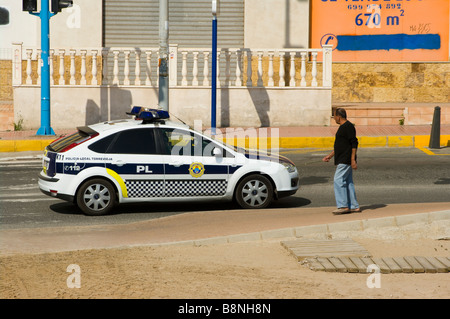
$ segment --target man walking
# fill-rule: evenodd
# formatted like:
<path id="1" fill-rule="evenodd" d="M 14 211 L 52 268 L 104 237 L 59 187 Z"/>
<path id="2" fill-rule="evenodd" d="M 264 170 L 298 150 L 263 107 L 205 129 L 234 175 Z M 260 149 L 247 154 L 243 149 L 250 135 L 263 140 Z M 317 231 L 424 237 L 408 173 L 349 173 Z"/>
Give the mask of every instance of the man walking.
<path id="1" fill-rule="evenodd" d="M 334 162 L 336 166 L 336 170 L 334 178 L 334 189 L 337 209 L 332 213 L 336 215 L 354 212 L 361 212 L 356 196 L 355 188 L 352 175 L 353 169 L 357 170 L 357 152 L 358 140 L 356 137 L 356 131 L 354 126 L 351 122 L 347 120 L 347 115 L 345 109 L 341 108 L 336 108 L 334 115 L 334 119 L 339 126 L 335 137 L 334 150 L 328 155 L 323 158 L 323 162 L 329 162 L 334 155 Z"/>

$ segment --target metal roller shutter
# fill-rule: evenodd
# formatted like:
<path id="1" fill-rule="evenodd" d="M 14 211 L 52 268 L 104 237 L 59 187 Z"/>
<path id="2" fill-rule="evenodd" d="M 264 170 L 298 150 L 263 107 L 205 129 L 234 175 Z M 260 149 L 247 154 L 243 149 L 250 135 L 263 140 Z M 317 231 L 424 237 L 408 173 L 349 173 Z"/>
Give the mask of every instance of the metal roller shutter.
<path id="1" fill-rule="evenodd" d="M 159 47 L 159 0 L 104 0 L 104 47 Z M 212 25 L 211 0 L 169 0 L 169 44 L 177 44 L 181 47 L 211 47 Z M 244 47 L 244 0 L 220 0 L 220 14 L 218 20 L 218 47 Z"/>

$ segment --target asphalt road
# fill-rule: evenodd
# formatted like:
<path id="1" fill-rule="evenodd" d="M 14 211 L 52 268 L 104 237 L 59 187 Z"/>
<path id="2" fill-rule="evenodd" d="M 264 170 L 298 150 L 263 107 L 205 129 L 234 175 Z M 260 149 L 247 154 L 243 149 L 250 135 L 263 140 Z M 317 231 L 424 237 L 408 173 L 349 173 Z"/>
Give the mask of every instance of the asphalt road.
<path id="1" fill-rule="evenodd" d="M 234 203 L 136 204 L 119 206 L 111 216 L 89 217 L 82 214 L 75 205 L 43 195 L 39 190 L 37 184 L 37 175 L 41 168 L 41 160 L 12 160 L 0 162 L 0 228 L 7 229 L 27 227 L 42 227 L 126 223 L 164 217 L 187 212 L 231 209 L 239 209 Z M 362 207 L 382 207 L 387 204 L 400 203 L 419 203 L 423 206 L 430 202 L 450 202 L 450 149 L 432 150 L 436 155 L 430 155 L 418 149 L 412 148 L 363 148 L 358 150 L 358 169 L 354 174 L 354 178 L 358 200 Z M 308 207 L 335 207 L 333 188 L 333 176 L 335 167 L 332 162 L 326 164 L 321 160 L 331 150 L 319 149 L 304 149 L 302 150 L 284 150 L 280 152 L 294 161 L 300 172 L 300 190 L 293 196 L 274 202 L 271 208 Z"/>

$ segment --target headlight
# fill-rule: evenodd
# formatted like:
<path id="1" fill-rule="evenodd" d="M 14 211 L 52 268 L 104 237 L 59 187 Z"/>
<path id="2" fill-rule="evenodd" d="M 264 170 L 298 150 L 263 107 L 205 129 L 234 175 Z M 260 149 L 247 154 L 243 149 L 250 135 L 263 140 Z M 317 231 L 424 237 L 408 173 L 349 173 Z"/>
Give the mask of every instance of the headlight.
<path id="1" fill-rule="evenodd" d="M 283 162 L 282 161 L 282 165 L 287 169 L 289 173 L 292 173 L 296 171 L 296 169 L 295 165 L 289 163 Z"/>

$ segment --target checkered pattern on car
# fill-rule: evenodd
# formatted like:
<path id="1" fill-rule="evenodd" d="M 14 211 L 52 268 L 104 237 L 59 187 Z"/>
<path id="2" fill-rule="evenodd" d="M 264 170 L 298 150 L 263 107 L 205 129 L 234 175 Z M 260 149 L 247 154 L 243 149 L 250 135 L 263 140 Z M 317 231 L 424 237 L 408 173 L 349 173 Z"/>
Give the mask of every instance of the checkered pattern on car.
<path id="1" fill-rule="evenodd" d="M 125 183 L 129 198 L 136 197 L 171 197 L 202 196 L 223 196 L 226 192 L 227 184 L 227 180 L 172 180 L 166 181 L 164 186 L 164 181 L 127 180 Z"/>
<path id="2" fill-rule="evenodd" d="M 153 181 L 131 180 L 127 180 L 125 183 L 128 193 L 128 197 L 162 197 L 164 194 L 164 181 Z"/>
<path id="3" fill-rule="evenodd" d="M 165 197 L 186 196 L 220 196 L 225 194 L 227 186 L 227 180 L 170 180 L 166 181 L 165 188 Z"/>

